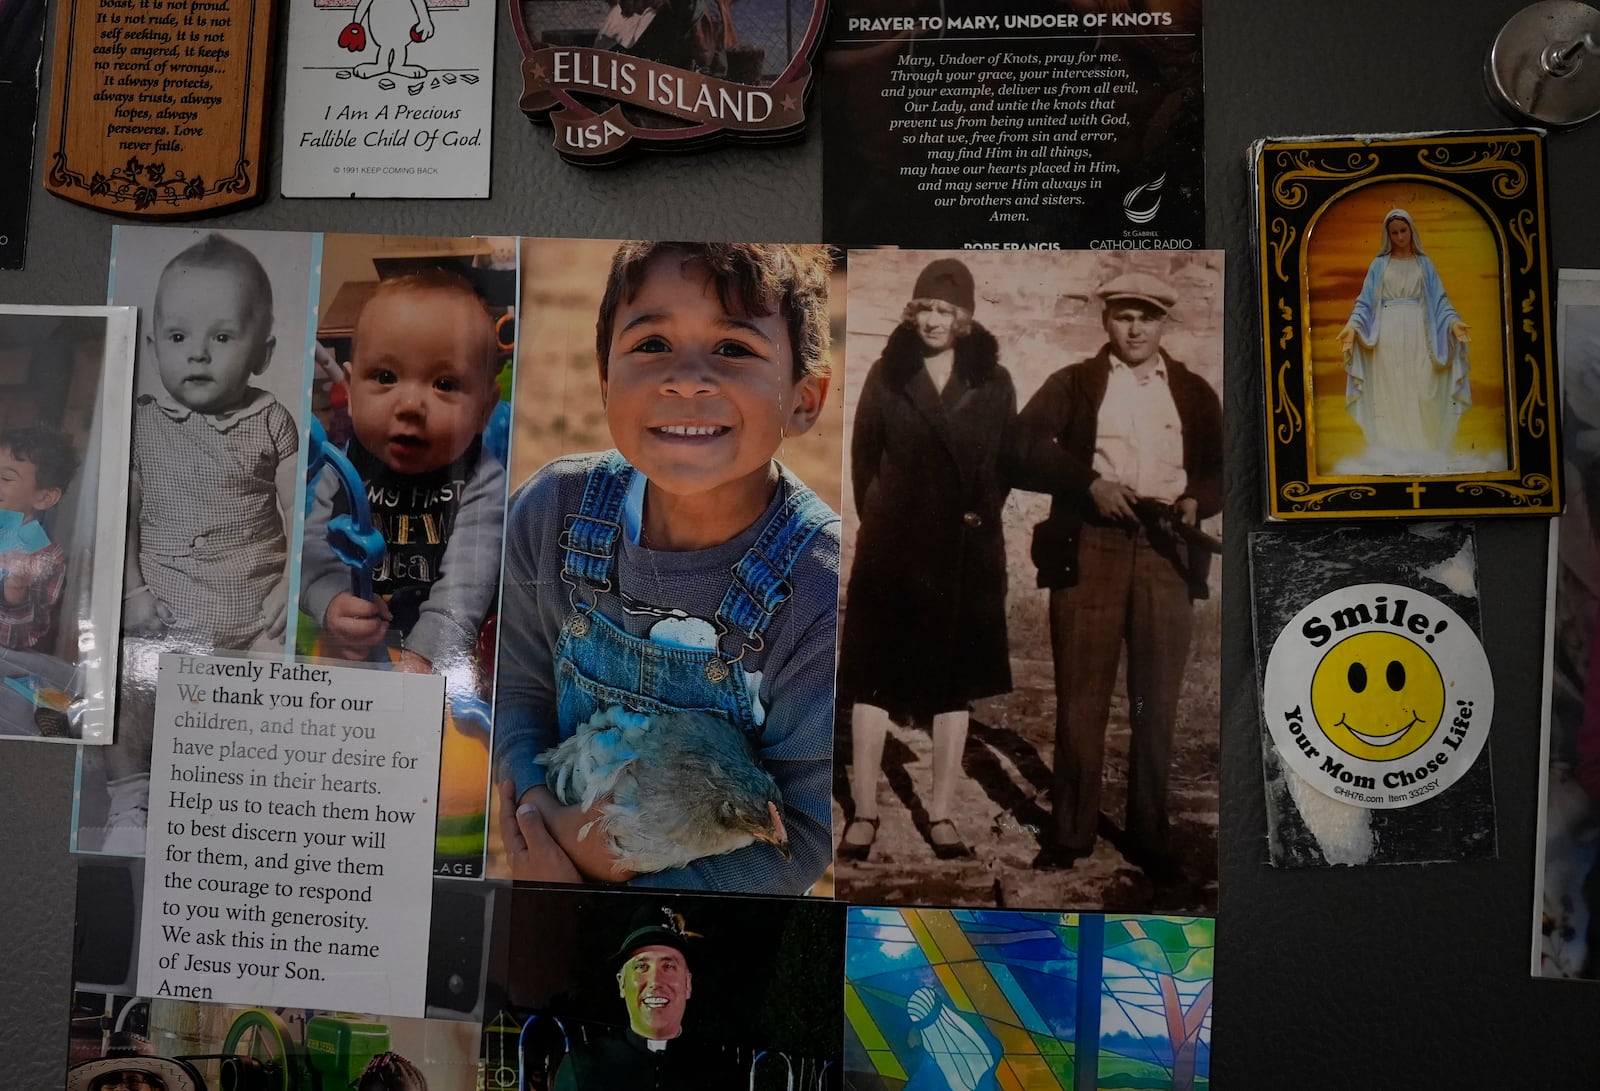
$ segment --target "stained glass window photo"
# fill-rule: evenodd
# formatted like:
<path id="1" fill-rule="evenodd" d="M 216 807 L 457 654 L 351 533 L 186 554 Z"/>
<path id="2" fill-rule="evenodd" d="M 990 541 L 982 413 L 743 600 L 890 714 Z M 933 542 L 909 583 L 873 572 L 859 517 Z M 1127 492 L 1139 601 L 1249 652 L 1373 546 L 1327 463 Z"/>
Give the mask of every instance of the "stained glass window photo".
<path id="1" fill-rule="evenodd" d="M 846 1087 L 855 1091 L 1089 1091 L 1096 1089 L 1208 1089 L 1215 921 L 1209 918 L 935 909 L 851 908 L 846 945 Z"/>

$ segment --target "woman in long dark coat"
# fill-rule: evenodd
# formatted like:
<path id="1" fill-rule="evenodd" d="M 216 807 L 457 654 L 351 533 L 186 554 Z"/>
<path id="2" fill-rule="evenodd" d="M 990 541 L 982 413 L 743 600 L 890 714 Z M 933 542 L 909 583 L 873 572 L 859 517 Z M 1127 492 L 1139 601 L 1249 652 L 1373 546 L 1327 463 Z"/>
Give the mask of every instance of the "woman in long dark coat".
<path id="1" fill-rule="evenodd" d="M 890 721 L 932 723 L 934 790 L 927 809 L 935 852 L 946 859 L 970 854 L 949 814 L 961 768 L 971 701 L 1012 689 L 1005 618 L 1006 568 L 1001 513 L 1008 489 L 998 470 L 999 450 L 1016 423 L 1016 395 L 1010 375 L 999 363 L 995 337 L 972 319 L 975 300 L 973 275 L 958 259 L 938 259 L 922 270 L 898 327 L 866 377 L 854 417 L 851 451 L 854 500 L 861 521 L 847 591 L 839 679 L 840 694 L 852 704 L 854 817 L 838 848 L 844 859 L 866 859 L 878 827 L 877 789 Z"/>

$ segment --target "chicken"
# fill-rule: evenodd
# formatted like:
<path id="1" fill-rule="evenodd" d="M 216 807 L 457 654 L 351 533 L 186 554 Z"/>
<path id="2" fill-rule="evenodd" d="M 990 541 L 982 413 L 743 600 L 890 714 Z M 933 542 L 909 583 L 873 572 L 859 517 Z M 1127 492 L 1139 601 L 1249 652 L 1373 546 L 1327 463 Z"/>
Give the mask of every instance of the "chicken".
<path id="1" fill-rule="evenodd" d="M 570 737 L 539 756 L 547 771 L 547 785 L 560 802 L 590 808 L 600 805 L 601 816 L 583 827 L 580 837 L 596 832 L 606 838 L 620 868 L 643 874 L 680 867 L 700 858 L 733 851 L 759 840 L 772 845 L 787 861 L 791 857 L 781 813 L 782 795 L 773 778 L 761 767 L 746 736 L 727 720 L 707 712 L 685 711 L 651 717 L 612 706 L 597 712 Z"/>

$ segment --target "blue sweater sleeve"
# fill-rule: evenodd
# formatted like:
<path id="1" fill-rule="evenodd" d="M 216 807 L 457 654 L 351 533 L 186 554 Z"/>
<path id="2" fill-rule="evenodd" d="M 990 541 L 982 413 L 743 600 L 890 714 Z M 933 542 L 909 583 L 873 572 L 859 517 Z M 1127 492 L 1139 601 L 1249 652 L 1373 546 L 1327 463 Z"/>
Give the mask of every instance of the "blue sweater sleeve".
<path id="1" fill-rule="evenodd" d="M 495 763 L 497 779 L 512 779 L 518 799 L 530 787 L 544 783 L 546 773 L 537 756 L 559 741 L 553 653 L 560 622 L 560 602 L 552 604 L 550 588 L 540 586 L 538 563 L 547 497 L 543 497 L 538 475 L 515 493 L 506 522 L 503 597 L 498 628 L 499 647 L 495 709 Z"/>

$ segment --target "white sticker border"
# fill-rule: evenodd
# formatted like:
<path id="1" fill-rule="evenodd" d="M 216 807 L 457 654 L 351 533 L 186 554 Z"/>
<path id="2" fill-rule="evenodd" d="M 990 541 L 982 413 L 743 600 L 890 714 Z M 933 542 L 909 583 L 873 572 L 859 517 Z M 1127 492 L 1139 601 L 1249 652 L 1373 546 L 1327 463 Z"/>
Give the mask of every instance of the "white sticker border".
<path id="1" fill-rule="evenodd" d="M 1487 740 L 1493 715 L 1493 681 L 1487 657 L 1475 630 L 1448 606 L 1422 591 L 1396 584 L 1370 583 L 1346 586 L 1324 594 L 1298 611 L 1277 636 L 1267 662 L 1262 689 L 1262 712 L 1281 760 L 1316 790 L 1341 802 L 1374 809 L 1397 809 L 1416 805 L 1450 787 L 1473 767 Z M 1425 648 L 1440 670 L 1445 692 L 1445 714 L 1427 741 L 1411 753 L 1391 761 L 1375 761 L 1351 755 L 1333 743 L 1311 713 L 1311 685 L 1318 663 L 1343 640 L 1365 632 L 1388 632 L 1410 638 L 1433 636 Z M 1420 634 L 1406 624 L 1417 615 L 1447 623 L 1441 632 L 1430 625 Z M 1305 629 L 1320 618 L 1330 637 L 1315 646 Z M 1335 616 L 1347 610 L 1351 624 L 1340 625 Z M 1392 608 L 1404 603 L 1399 626 Z"/>

